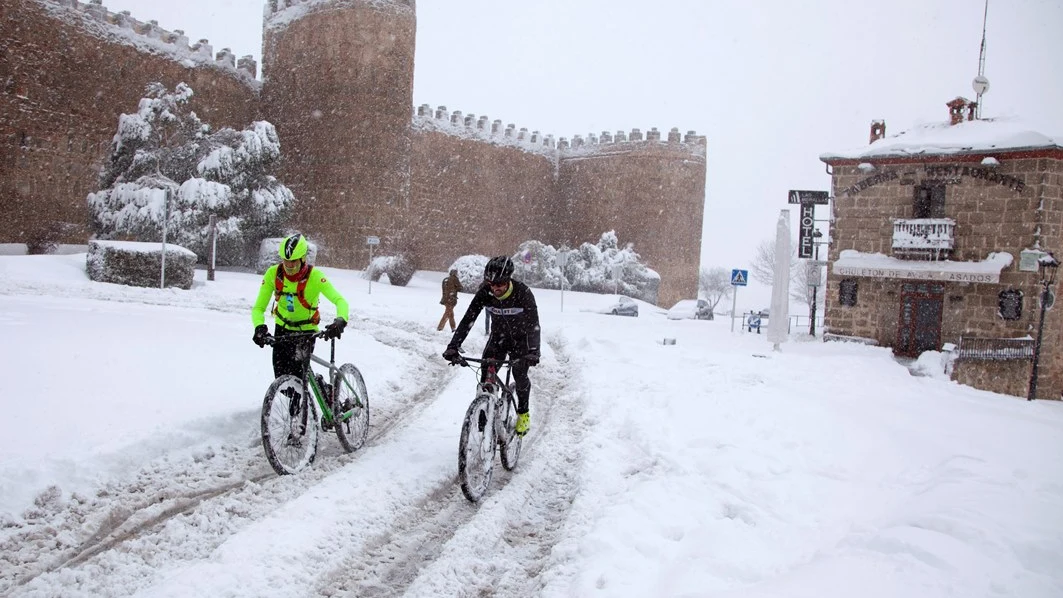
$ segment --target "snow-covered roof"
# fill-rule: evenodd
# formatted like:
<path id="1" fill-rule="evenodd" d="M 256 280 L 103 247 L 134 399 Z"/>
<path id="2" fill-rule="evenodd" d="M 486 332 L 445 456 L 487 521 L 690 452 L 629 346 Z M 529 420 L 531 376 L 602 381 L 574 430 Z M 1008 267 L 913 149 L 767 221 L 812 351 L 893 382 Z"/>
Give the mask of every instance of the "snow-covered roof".
<path id="1" fill-rule="evenodd" d="M 839 258 L 833 264 L 833 273 L 845 276 L 926 280 L 936 280 L 951 282 L 997 283 L 1001 271 L 1013 263 L 1013 256 L 1005 252 L 990 253 L 985 260 L 974 262 L 964 262 L 947 260 L 929 261 L 902 260 L 879 253 L 870 254 L 852 250 L 841 250 Z"/>
<path id="2" fill-rule="evenodd" d="M 924 124 L 898 134 L 886 137 L 859 148 L 821 154 L 820 159 L 825 162 L 891 157 L 914 157 L 940 155 L 980 154 L 1024 150 L 1063 148 L 1063 131 L 1056 134 L 1045 133 L 1036 125 L 1018 118 L 997 118 L 966 121 L 953 125 L 946 122 L 939 122 Z"/>

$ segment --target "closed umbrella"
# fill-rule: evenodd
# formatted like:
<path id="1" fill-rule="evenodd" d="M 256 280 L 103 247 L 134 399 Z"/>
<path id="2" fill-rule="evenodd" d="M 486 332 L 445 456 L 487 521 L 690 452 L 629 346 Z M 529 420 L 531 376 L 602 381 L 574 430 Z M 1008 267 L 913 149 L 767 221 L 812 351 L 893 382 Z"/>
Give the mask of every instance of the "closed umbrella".
<path id="1" fill-rule="evenodd" d="M 767 340 L 773 344 L 773 350 L 779 351 L 781 343 L 786 342 L 788 335 L 788 316 L 791 244 L 789 209 L 782 209 L 777 224 L 772 295 L 768 325 Z"/>

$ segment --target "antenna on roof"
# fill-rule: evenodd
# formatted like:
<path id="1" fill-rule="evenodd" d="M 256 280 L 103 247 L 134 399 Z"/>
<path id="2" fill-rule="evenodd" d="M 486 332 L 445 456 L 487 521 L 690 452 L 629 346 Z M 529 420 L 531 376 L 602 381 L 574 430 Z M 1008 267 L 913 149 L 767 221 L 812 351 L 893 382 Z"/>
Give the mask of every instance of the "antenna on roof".
<path id="1" fill-rule="evenodd" d="M 976 118 L 980 120 L 982 109 L 982 96 L 989 88 L 989 81 L 984 75 L 986 47 L 986 26 L 988 7 L 988 0 L 985 0 L 985 4 L 983 20 L 983 29 L 980 50 L 978 74 L 972 81 L 972 86 L 977 95 L 976 100 Z"/>

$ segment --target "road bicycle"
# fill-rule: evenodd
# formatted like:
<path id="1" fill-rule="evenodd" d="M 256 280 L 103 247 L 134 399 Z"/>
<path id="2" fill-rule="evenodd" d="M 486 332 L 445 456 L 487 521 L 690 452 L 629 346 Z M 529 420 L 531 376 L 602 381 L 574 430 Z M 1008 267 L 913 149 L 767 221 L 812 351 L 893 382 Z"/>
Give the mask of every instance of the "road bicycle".
<path id="1" fill-rule="evenodd" d="M 474 368 L 478 373 L 477 395 L 468 408 L 462 426 L 459 444 L 458 471 L 462 492 L 470 502 L 478 502 L 489 486 L 492 478 L 495 447 L 499 447 L 502 466 L 509 472 L 517 466 L 523 439 L 514 429 L 517 417 L 514 385 L 510 382 L 512 364 L 518 360 L 480 359 L 459 355 L 455 364 L 470 367 L 470 363 L 481 364 Z M 500 381 L 498 368 L 506 367 L 505 382 Z"/>
<path id="2" fill-rule="evenodd" d="M 266 344 L 305 341 L 299 343 L 296 349 L 295 359 L 306 362 L 302 377 L 287 374 L 277 377 L 271 384 L 264 397 L 261 418 L 261 431 L 263 446 L 269 463 L 279 475 L 293 474 L 309 467 L 316 456 L 319 432 L 333 430 L 345 452 L 352 452 L 364 445 L 369 427 L 369 401 L 364 380 L 359 370 L 351 363 L 335 366 L 335 338 L 331 338 L 330 357 L 328 361 L 311 353 L 306 357 L 311 345 L 307 339 L 325 338 L 324 332 L 307 332 L 266 338 Z M 328 383 L 322 375 L 312 372 L 311 362 L 328 367 Z"/>

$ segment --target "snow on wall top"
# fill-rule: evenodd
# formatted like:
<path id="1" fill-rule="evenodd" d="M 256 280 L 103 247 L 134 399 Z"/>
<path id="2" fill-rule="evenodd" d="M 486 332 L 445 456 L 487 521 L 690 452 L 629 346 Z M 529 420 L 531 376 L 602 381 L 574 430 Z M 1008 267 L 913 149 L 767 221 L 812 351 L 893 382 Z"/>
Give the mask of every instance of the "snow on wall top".
<path id="1" fill-rule="evenodd" d="M 182 30 L 171 31 L 161 28 L 155 20 L 143 22 L 131 16 L 130 11 L 111 12 L 102 4 L 102 0 L 89 0 L 88 4 L 74 0 L 35 0 L 55 17 L 80 28 L 93 35 L 121 43 L 132 45 L 143 52 L 165 55 L 181 63 L 186 67 L 207 66 L 218 68 L 238 76 L 249 83 L 256 84 L 257 64 L 252 55 L 246 55 L 237 60 L 229 48 L 224 48 L 215 54 L 209 40 L 203 39 L 191 44 Z"/>
<path id="2" fill-rule="evenodd" d="M 264 27 L 270 29 L 278 29 L 283 28 L 309 14 L 331 8 L 356 5 L 371 6 L 378 9 L 386 9 L 413 10 L 414 0 L 269 0 L 264 7 Z"/>
<path id="3" fill-rule="evenodd" d="M 1032 149 L 1061 148 L 1063 144 L 1063 135 L 1048 135 L 1040 132 L 1036 126 L 1017 118 L 997 118 L 965 121 L 955 124 L 946 122 L 928 123 L 903 132 L 874 141 L 870 145 L 850 150 L 820 154 L 820 160 L 827 162 L 838 160 L 856 160 L 889 157 L 917 157 L 927 155 L 977 154 Z"/>
<path id="4" fill-rule="evenodd" d="M 426 103 L 417 108 L 413 123 L 414 128 L 439 132 L 451 135 L 520 149 L 545 156 L 555 160 L 562 157 L 590 156 L 629 149 L 628 142 L 640 142 L 677 143 L 695 155 L 705 156 L 706 139 L 692 131 L 688 131 L 685 137 L 680 134 L 678 128 L 672 128 L 664 142 L 661 138 L 661 134 L 655 126 L 644 134 L 637 127 L 630 132 L 617 131 L 615 135 L 604 130 L 600 137 L 592 132 L 586 136 L 574 135 L 571 142 L 565 136 L 555 141 L 553 134 L 542 135 L 538 130 L 529 132 L 527 128 L 518 128 L 513 124 L 503 125 L 501 120 L 491 120 L 485 115 L 464 114 L 459 109 L 449 113 L 446 106 L 440 106 L 434 110 Z"/>

